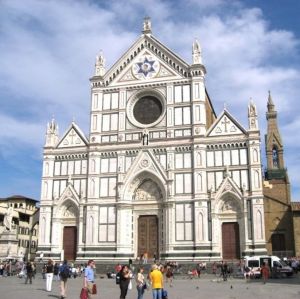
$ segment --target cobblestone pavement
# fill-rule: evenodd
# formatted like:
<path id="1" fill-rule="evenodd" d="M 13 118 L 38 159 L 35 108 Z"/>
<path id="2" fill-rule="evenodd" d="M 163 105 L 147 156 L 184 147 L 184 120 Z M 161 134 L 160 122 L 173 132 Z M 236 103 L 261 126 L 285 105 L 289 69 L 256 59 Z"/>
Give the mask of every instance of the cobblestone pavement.
<path id="1" fill-rule="evenodd" d="M 175 279 L 173 287 L 166 285 L 169 295 L 168 299 L 196 299 L 200 298 L 219 299 L 229 299 L 266 298 L 279 299 L 300 298 L 300 274 L 291 278 L 277 279 L 270 280 L 265 285 L 259 280 L 254 280 L 247 282 L 241 279 L 230 279 L 224 282 L 219 279 L 209 275 L 204 275 L 199 279 Z M 53 281 L 52 292 L 45 292 L 45 281 L 39 275 L 34 279 L 32 284 L 24 284 L 24 280 L 16 277 L 0 277 L 0 299 L 47 299 L 60 298 L 59 294 L 59 282 Z M 98 299 L 119 299 L 119 287 L 115 283 L 115 279 L 97 279 L 98 294 L 93 298 Z M 67 299 L 78 299 L 82 284 L 82 278 L 68 279 Z M 135 288 L 135 283 L 133 283 L 133 289 L 129 291 L 126 299 L 137 299 L 137 292 Z M 144 299 L 152 299 L 152 294 L 150 290 L 144 294 Z"/>

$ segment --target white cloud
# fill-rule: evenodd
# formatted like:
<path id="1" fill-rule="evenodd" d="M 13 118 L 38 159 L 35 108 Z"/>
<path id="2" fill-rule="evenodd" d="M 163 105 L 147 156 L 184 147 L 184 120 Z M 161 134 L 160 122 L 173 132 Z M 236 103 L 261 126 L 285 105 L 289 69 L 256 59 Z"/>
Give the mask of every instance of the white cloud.
<path id="1" fill-rule="evenodd" d="M 1 144 L 10 143 L 12 139 L 19 144 L 34 146 L 37 150 L 41 150 L 47 121 L 54 115 L 58 120 L 62 134 L 74 116 L 80 127 L 87 133 L 89 125 L 90 91 L 89 79 L 93 72 L 95 55 L 102 49 L 106 57 L 108 69 L 121 56 L 140 34 L 143 16 L 149 15 L 152 19 L 153 34 L 164 43 L 187 61 L 191 62 L 191 46 L 194 38 L 199 37 L 203 50 L 203 59 L 208 71 L 207 78 L 208 91 L 218 114 L 226 101 L 230 111 L 246 125 L 247 105 L 251 96 L 256 103 L 261 117 L 260 123 L 264 126 L 267 96 L 267 92 L 270 88 L 282 122 L 296 123 L 300 111 L 296 96 L 300 92 L 299 81 L 300 77 L 299 66 L 289 63 L 290 58 L 297 62 L 299 41 L 292 32 L 272 29 L 259 8 L 247 8 L 239 1 L 214 0 L 208 1 L 141 1 L 137 0 L 121 1 L 116 0 L 100 4 L 89 1 L 45 1 L 29 0 L 25 1 L 7 0 L 0 3 L 0 64 L 0 95 L 3 99 L 0 118 L 1 124 L 5 123 L 5 130 L 0 130 Z M 283 129 L 286 146 L 292 146 L 293 130 L 285 126 Z M 286 157 L 287 164 L 291 173 L 295 173 L 300 163 L 292 163 L 292 157 Z M 21 111 L 25 111 L 28 117 L 19 118 Z M 294 144 L 293 149 L 299 151 L 299 146 Z"/>

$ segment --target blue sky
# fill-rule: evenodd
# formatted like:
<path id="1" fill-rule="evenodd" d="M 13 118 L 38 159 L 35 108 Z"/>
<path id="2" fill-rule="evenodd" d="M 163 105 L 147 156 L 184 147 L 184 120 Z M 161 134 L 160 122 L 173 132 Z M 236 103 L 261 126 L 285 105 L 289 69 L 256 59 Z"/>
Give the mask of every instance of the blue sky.
<path id="1" fill-rule="evenodd" d="M 300 200 L 300 143 L 295 142 L 300 128 L 299 112 L 300 76 L 300 61 L 299 57 L 300 27 L 298 13 L 300 9 L 300 1 L 296 0 L 249 1 L 221 0 L 144 1 L 136 0 L 119 1 L 31 0 L 1 0 L 0 5 L 0 193 L 0 198 L 17 194 L 39 199 L 43 147 L 45 140 L 46 123 L 54 116 L 59 125 L 61 137 L 73 118 L 88 136 L 90 99 L 90 87 L 89 80 L 94 70 L 95 57 L 102 49 L 106 59 L 108 69 L 140 35 L 142 27 L 143 17 L 147 15 L 151 17 L 153 35 L 189 63 L 191 62 L 191 45 L 196 36 L 200 42 L 203 50 L 203 60 L 207 70 L 206 85 L 217 114 L 221 113 L 225 101 L 228 109 L 243 125 L 247 126 L 247 104 L 252 97 L 258 108 L 262 138 L 266 131 L 265 115 L 268 90 L 271 90 L 278 114 L 280 129 L 285 147 L 285 160 L 292 185 L 292 200 Z M 263 147 L 261 155 L 265 155 Z"/>

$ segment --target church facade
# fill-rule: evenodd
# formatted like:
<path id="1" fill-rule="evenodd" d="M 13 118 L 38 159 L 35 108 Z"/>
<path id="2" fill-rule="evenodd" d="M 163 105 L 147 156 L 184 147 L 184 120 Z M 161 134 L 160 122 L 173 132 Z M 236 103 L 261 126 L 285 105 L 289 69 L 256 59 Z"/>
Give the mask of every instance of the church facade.
<path id="1" fill-rule="evenodd" d="M 102 54 L 96 58 L 95 75 L 91 79 L 91 116 L 89 137 L 85 136 L 74 121 L 62 136 L 58 136 L 58 127 L 54 120 L 48 124 L 44 152 L 40 213 L 39 252 L 54 259 L 65 258 L 78 261 L 90 258 L 100 261 L 126 260 L 138 257 L 145 253 L 149 256 L 165 260 L 233 259 L 252 254 L 258 255 L 266 253 L 263 193 L 260 147 L 260 136 L 256 106 L 251 102 L 245 110 L 248 114 L 248 128 L 244 128 L 225 108 L 217 117 L 205 86 L 206 69 L 202 62 L 200 42 L 194 41 L 192 48 L 192 64 L 187 63 L 175 54 L 152 35 L 150 19 L 145 19 L 142 34 L 130 48 L 109 70 L 105 70 L 105 60 Z"/>

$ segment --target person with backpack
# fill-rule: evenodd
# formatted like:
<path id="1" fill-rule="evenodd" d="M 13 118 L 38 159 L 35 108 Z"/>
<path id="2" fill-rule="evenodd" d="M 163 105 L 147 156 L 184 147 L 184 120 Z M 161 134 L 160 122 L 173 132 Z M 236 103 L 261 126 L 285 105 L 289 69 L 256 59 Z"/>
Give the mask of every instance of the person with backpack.
<path id="1" fill-rule="evenodd" d="M 64 260 L 63 264 L 60 266 L 59 270 L 59 274 L 61 282 L 60 286 L 61 288 L 61 299 L 64 299 L 66 296 L 66 287 L 67 281 L 70 276 L 70 269 L 67 260 Z"/>
<path id="2" fill-rule="evenodd" d="M 60 264 L 56 263 L 54 265 L 54 273 L 53 271 L 54 276 L 54 280 L 57 281 L 59 280 L 59 265 Z"/>

